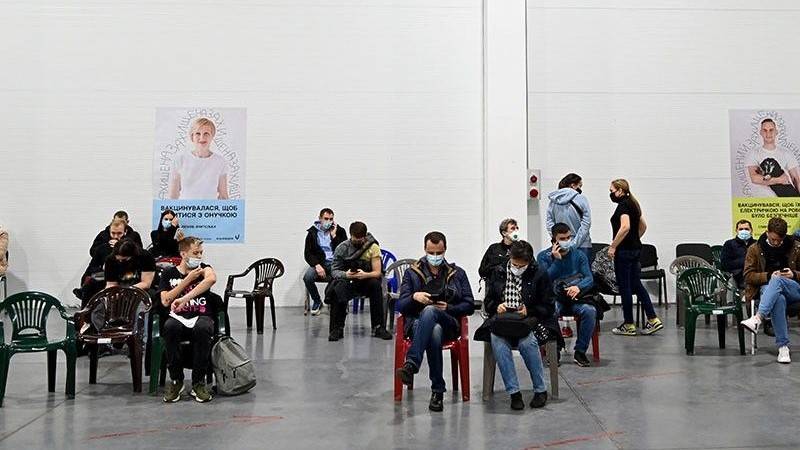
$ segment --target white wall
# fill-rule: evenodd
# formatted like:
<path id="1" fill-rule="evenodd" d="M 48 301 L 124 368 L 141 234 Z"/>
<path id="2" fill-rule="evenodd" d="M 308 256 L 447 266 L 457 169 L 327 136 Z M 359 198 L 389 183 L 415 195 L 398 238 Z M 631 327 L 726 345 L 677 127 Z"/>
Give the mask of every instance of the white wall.
<path id="1" fill-rule="evenodd" d="M 88 260 L 88 244 L 118 208 L 129 210 L 133 226 L 146 236 L 151 214 L 151 165 L 155 107 L 192 105 L 248 108 L 246 245 L 207 246 L 208 260 L 224 278 L 261 257 L 274 256 L 286 263 L 287 275 L 276 284 L 279 305 L 300 305 L 304 294 L 300 280 L 304 231 L 324 205 L 335 209 L 340 224 L 363 219 L 384 247 L 403 257 L 420 257 L 424 233 L 436 228 L 448 234 L 450 259 L 464 266 L 473 279 L 485 244 L 483 220 L 482 2 L 478 0 L 257 0 L 224 2 L 160 1 L 72 2 L 50 0 L 41 2 L 5 1 L 0 16 L 0 133 L 3 137 L 0 171 L 0 219 L 12 232 L 11 290 L 34 289 L 50 292 L 68 301 Z"/>
<path id="2" fill-rule="evenodd" d="M 609 242 L 612 234 L 608 220 L 613 210 L 607 194 L 610 179 L 626 177 L 642 204 L 650 228 L 644 240 L 657 246 L 662 268 L 672 261 L 677 242 L 721 243 L 732 234 L 728 124 L 729 108 L 798 108 L 800 92 L 796 74 L 800 71 L 800 5 L 792 1 L 695 0 L 625 1 L 600 0 L 584 1 L 528 0 L 528 37 L 530 157 L 532 166 L 541 168 L 546 193 L 553 190 L 562 176 L 571 171 L 581 174 L 593 211 L 592 238 L 599 242 Z"/>

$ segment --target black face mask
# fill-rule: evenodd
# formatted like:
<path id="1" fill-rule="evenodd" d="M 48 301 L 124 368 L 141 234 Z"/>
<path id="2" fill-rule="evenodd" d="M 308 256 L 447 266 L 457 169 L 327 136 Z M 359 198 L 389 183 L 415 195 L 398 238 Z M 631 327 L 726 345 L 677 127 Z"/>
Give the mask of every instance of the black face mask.
<path id="1" fill-rule="evenodd" d="M 612 202 L 617 203 L 621 202 L 622 201 L 624 197 L 616 197 L 615 194 L 616 193 L 610 192 L 610 198 Z"/>

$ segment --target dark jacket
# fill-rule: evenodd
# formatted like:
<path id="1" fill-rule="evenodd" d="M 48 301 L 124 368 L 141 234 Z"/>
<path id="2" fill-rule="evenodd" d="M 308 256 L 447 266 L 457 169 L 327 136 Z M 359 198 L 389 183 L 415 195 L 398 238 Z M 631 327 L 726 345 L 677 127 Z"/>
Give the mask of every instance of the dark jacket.
<path id="1" fill-rule="evenodd" d="M 448 305 L 446 312 L 457 319 L 470 315 L 474 312 L 474 299 L 467 275 L 464 270 L 454 264 L 443 261 L 440 270 L 446 270 L 446 297 Z M 406 270 L 401 284 L 399 298 L 397 304 L 397 310 L 406 317 L 417 318 L 425 305 L 413 300 L 414 293 L 422 291 L 431 275 L 428 263 L 425 258 L 421 258 Z"/>
<path id="2" fill-rule="evenodd" d="M 768 283 L 771 276 L 770 264 L 767 260 L 764 248 L 769 245 L 766 241 L 766 233 L 764 233 L 755 244 L 748 247 L 745 259 L 744 271 L 745 289 L 745 296 L 747 300 L 751 300 L 759 294 L 760 287 Z M 786 265 L 793 271 L 793 279 L 796 281 L 800 280 L 800 248 L 800 243 L 796 242 L 792 237 L 787 236 L 784 240 L 781 249 L 786 259 Z"/>
<path id="3" fill-rule="evenodd" d="M 720 257 L 720 262 L 723 270 L 732 274 L 738 285 L 743 285 L 744 281 L 744 271 L 745 259 L 748 247 L 756 242 L 752 237 L 747 241 L 743 241 L 737 237 L 724 242 Z"/>
<path id="4" fill-rule="evenodd" d="M 481 261 L 478 272 L 481 278 L 484 279 L 488 278 L 495 267 L 506 265 L 510 257 L 510 246 L 501 241 L 490 245 L 486 251 Z"/>
<path id="5" fill-rule="evenodd" d="M 547 272 L 538 268 L 536 263 L 532 261 L 527 269 L 522 275 L 522 300 L 526 308 L 528 317 L 534 317 L 543 325 L 551 330 L 553 336 L 560 335 L 560 330 L 555 315 L 555 307 L 552 288 Z M 489 317 L 475 333 L 475 340 L 485 340 L 491 331 L 492 317 L 496 315 L 498 306 L 503 303 L 503 294 L 508 274 L 506 265 L 495 267 L 486 282 L 486 291 L 484 301 L 484 308 Z"/>
<path id="6" fill-rule="evenodd" d="M 111 253 L 113 249 L 108 243 L 111 239 L 110 230 L 110 226 L 108 226 L 97 234 L 89 251 L 90 256 L 92 258 L 84 274 L 86 276 L 102 271 L 105 260 Z M 123 238 L 131 239 L 142 248 L 142 242 L 139 233 L 132 229 L 130 226 L 126 225 L 126 232 Z"/>
<path id="7" fill-rule="evenodd" d="M 316 224 L 307 229 L 307 235 L 305 241 L 304 258 L 308 265 L 312 267 L 325 262 L 325 255 L 317 240 L 317 233 L 319 230 Z M 337 224 L 336 227 L 336 235 L 331 242 L 331 250 L 334 251 L 338 245 L 348 239 L 346 231 Z"/>
<path id="8" fill-rule="evenodd" d="M 150 253 L 155 257 L 176 257 L 180 256 L 178 248 L 178 242 L 174 239 L 178 228 L 174 227 L 174 226 L 164 230 L 160 225 L 159 229 L 151 231 L 150 235 L 152 244 L 152 247 Z"/>

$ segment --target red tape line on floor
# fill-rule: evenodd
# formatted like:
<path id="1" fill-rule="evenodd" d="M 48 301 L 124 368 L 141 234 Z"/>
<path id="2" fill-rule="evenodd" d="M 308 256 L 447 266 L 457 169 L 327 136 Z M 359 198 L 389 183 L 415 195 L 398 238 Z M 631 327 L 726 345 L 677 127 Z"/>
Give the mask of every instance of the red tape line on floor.
<path id="1" fill-rule="evenodd" d="M 625 434 L 620 431 L 615 431 L 613 432 L 608 432 L 598 433 L 593 435 L 581 436 L 538 444 L 529 445 L 523 450 L 529 450 L 553 447 L 568 445 L 576 443 L 605 439 L 615 436 Z"/>
<path id="2" fill-rule="evenodd" d="M 155 429 L 133 430 L 125 432 L 121 432 L 90 436 L 87 440 L 95 440 L 119 438 L 131 436 L 137 436 L 164 432 L 183 431 L 194 429 L 220 427 L 232 424 L 252 425 L 268 423 L 283 419 L 281 416 L 243 416 L 233 415 L 231 419 L 201 423 L 193 423 Z"/>

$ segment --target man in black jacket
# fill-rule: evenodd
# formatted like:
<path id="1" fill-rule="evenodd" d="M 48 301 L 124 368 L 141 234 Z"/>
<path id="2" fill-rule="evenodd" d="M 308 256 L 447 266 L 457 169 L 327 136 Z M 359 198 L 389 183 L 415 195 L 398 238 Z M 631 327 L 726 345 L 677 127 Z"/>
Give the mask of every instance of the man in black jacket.
<path id="1" fill-rule="evenodd" d="M 320 314 L 322 302 L 315 282 L 330 280 L 331 276 L 331 268 L 334 251 L 338 245 L 348 239 L 347 234 L 344 229 L 334 222 L 334 211 L 329 208 L 325 208 L 320 211 L 319 218 L 307 231 L 307 235 L 305 240 L 304 257 L 309 266 L 304 273 L 303 280 L 312 302 L 311 313 L 314 317 Z"/>
<path id="2" fill-rule="evenodd" d="M 516 220 L 512 218 L 507 218 L 502 221 L 499 226 L 499 231 L 502 238 L 500 242 L 491 244 L 486 251 L 481 261 L 479 268 L 479 275 L 482 280 L 488 278 L 494 268 L 500 266 L 505 266 L 508 261 L 512 242 L 519 241 L 519 228 Z"/>
<path id="3" fill-rule="evenodd" d="M 747 219 L 741 219 L 736 224 L 736 237 L 725 242 L 722 249 L 720 258 L 722 269 L 727 272 L 732 274 L 734 279 L 740 288 L 744 288 L 744 277 L 743 273 L 747 248 L 757 241 L 752 236 L 752 225 Z"/>

